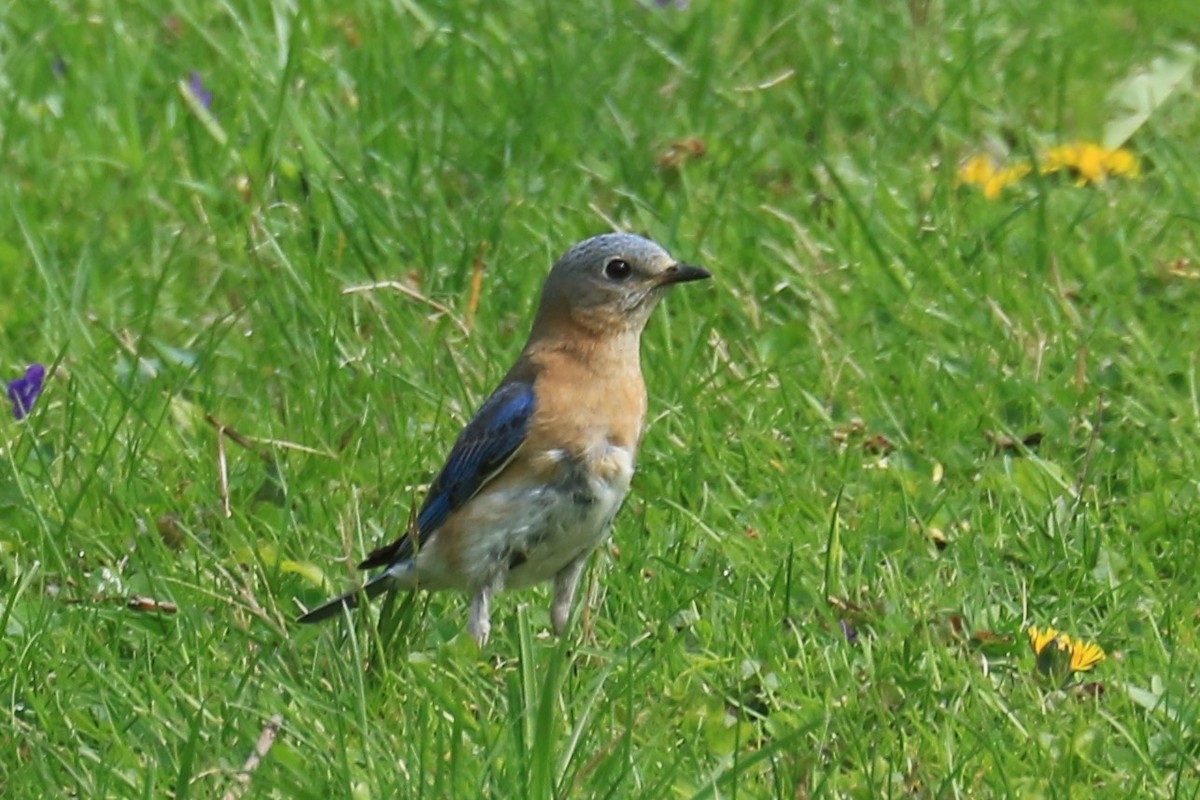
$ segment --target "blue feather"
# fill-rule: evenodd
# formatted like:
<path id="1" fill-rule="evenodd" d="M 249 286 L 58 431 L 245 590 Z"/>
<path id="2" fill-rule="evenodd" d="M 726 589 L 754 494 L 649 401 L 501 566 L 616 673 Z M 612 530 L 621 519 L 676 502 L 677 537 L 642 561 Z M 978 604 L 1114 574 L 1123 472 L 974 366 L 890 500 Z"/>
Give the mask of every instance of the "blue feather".
<path id="1" fill-rule="evenodd" d="M 468 501 L 509 462 L 526 438 L 536 405 L 536 400 L 532 383 L 512 382 L 501 385 L 483 405 L 459 436 L 443 468 L 433 483 L 418 515 L 416 543 L 410 534 L 391 544 L 373 551 L 358 567 L 365 569 L 386 565 L 412 557 L 418 542 L 427 541 L 445 521 L 450 514 Z"/>
<path id="2" fill-rule="evenodd" d="M 433 483 L 418 519 L 418 526 L 422 533 L 434 531 L 452 511 L 460 507 L 506 464 L 525 439 L 535 407 L 535 399 L 532 385 L 527 383 L 509 383 L 498 388 L 459 436 L 442 471 Z"/>

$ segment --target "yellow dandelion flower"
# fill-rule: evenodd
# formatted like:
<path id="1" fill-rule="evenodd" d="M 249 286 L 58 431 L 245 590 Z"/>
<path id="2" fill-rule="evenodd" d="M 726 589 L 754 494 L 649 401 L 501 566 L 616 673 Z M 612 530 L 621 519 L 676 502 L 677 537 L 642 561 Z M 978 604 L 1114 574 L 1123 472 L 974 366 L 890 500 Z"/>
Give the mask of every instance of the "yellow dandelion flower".
<path id="1" fill-rule="evenodd" d="M 1044 153 L 1039 170 L 1044 174 L 1066 171 L 1075 176 L 1078 185 L 1103 183 L 1108 177 L 1137 177 L 1140 171 L 1137 159 L 1130 151 L 1122 148 L 1111 150 L 1091 142 L 1076 142 L 1052 148 Z"/>
<path id="2" fill-rule="evenodd" d="M 983 184 L 983 194 L 988 199 L 997 199 L 1005 188 L 1029 174 L 1031 168 L 1026 164 L 1018 164 L 1018 165 L 997 170 L 988 181 Z"/>
<path id="3" fill-rule="evenodd" d="M 1052 628 L 1040 629 L 1036 626 L 1030 626 L 1027 631 L 1031 646 L 1034 651 L 1035 655 L 1040 655 L 1047 645 L 1059 636 L 1058 631 Z"/>
<path id="4" fill-rule="evenodd" d="M 1064 680 L 1073 673 L 1091 670 L 1107 656 L 1098 645 L 1071 637 L 1052 628 L 1041 629 L 1031 625 L 1027 632 L 1031 648 L 1034 652 L 1037 659 L 1037 670 L 1043 674 L 1058 676 Z"/>
<path id="5" fill-rule="evenodd" d="M 1099 184 L 1111 177 L 1138 177 L 1140 170 L 1138 159 L 1132 152 L 1123 148 L 1109 149 L 1092 142 L 1078 141 L 1051 148 L 1043 153 L 1038 165 L 1040 174 L 1067 172 L 1075 179 L 1076 185 Z M 1007 187 L 1016 183 L 1031 173 L 1033 167 L 1025 161 L 1006 166 L 986 154 L 975 154 L 963 161 L 958 170 L 956 184 L 978 186 L 987 199 L 998 199 Z"/>
<path id="6" fill-rule="evenodd" d="M 1107 173 L 1112 176 L 1136 178 L 1140 173 L 1140 165 L 1135 155 L 1129 150 L 1121 148 L 1106 152 L 1104 163 L 1104 167 Z"/>
<path id="7" fill-rule="evenodd" d="M 1043 674 L 1063 674 L 1067 665 L 1066 655 L 1070 650 L 1070 641 L 1068 637 L 1052 628 L 1041 630 L 1032 625 L 1027 632 L 1029 637 L 1031 647 L 1036 655 L 1037 670 Z"/>
<path id="8" fill-rule="evenodd" d="M 1079 158 L 1075 167 L 1079 184 L 1090 183 L 1100 183 L 1105 180 L 1106 174 L 1104 167 L 1104 160 L 1107 152 L 1097 144 L 1085 143 L 1079 146 Z"/>
<path id="9" fill-rule="evenodd" d="M 986 154 L 979 154 L 970 157 L 960 166 L 957 177 L 957 185 L 969 184 L 981 187 L 984 196 L 989 199 L 997 199 L 1005 188 L 1029 174 L 1031 170 L 1029 164 L 1021 163 L 1014 166 L 1002 167 Z"/>
<path id="10" fill-rule="evenodd" d="M 1070 669 L 1074 672 L 1081 672 L 1090 670 L 1107 657 L 1105 653 L 1097 644 L 1076 640 L 1070 645 Z"/>
<path id="11" fill-rule="evenodd" d="M 997 167 L 991 157 L 985 154 L 979 154 L 970 157 L 961 165 L 958 171 L 958 185 L 964 184 L 984 186 L 997 171 Z"/>
<path id="12" fill-rule="evenodd" d="M 1042 155 L 1040 165 L 1040 171 L 1044 174 L 1054 173 L 1066 169 L 1073 169 L 1079 158 L 1078 146 L 1074 144 L 1068 144 L 1051 148 Z"/>

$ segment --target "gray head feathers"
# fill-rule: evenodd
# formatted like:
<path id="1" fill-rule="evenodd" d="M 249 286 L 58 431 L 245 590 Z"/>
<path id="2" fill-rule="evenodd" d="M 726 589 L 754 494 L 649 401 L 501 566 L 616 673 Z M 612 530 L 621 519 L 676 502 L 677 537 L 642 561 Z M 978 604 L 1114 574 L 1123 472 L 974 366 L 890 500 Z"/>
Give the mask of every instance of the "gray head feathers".
<path id="1" fill-rule="evenodd" d="M 661 246 L 643 237 L 627 233 L 607 233 L 586 239 L 569 249 L 555 264 L 546 280 L 535 328 L 560 328 L 564 325 L 583 327 L 596 334 L 626 331 L 640 332 L 667 287 L 677 283 L 710 277 L 708 271 L 679 263 Z"/>

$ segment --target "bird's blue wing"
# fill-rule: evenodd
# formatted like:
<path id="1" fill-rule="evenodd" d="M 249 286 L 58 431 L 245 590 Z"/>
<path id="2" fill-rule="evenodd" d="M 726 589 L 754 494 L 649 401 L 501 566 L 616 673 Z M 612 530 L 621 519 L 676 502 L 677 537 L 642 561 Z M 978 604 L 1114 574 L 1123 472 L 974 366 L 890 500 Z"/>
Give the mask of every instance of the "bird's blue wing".
<path id="1" fill-rule="evenodd" d="M 484 404 L 459 436 L 443 468 L 433 483 L 418 516 L 416 533 L 419 541 L 427 541 L 453 511 L 462 506 L 505 466 L 524 442 L 536 404 L 533 384 L 525 382 L 511 382 L 500 386 Z M 358 566 L 365 569 L 389 564 L 412 556 L 416 545 L 411 534 L 407 534 L 398 541 L 374 551 Z"/>
<path id="2" fill-rule="evenodd" d="M 525 439 L 535 407 L 535 397 L 532 384 L 526 383 L 509 383 L 500 387 L 485 403 L 460 435 L 453 448 L 444 467 L 432 485 L 418 518 L 418 528 L 424 535 L 438 528 L 449 514 L 464 504 L 511 459 Z"/>

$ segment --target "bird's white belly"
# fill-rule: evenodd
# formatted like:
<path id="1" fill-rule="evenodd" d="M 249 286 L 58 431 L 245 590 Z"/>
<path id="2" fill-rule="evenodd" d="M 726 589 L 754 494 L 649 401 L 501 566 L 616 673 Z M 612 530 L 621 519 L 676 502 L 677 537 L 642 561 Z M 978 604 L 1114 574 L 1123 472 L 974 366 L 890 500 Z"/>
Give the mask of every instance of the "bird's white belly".
<path id="1" fill-rule="evenodd" d="M 530 485 L 514 484 L 502 490 L 483 493 L 472 501 L 470 542 L 464 544 L 461 564 L 479 586 L 490 582 L 498 588 L 516 588 L 550 580 L 571 562 L 590 553 L 606 538 L 614 517 L 627 494 L 634 471 L 634 455 L 627 449 L 605 444 L 593 449 L 586 459 L 567 464 L 567 456 L 559 451 L 547 452 L 544 457 L 564 462 L 560 480 L 550 484 Z"/>

